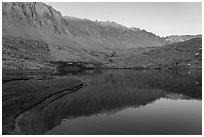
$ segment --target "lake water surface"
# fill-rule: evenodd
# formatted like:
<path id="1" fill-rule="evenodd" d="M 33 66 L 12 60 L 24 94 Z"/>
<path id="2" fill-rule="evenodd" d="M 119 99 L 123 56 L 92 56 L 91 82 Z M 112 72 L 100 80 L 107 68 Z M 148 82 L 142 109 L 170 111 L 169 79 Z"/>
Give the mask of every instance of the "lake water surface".
<path id="1" fill-rule="evenodd" d="M 77 74 L 64 74 L 56 77 L 67 77 L 80 79 L 84 82 L 84 86 L 77 91 L 66 95 L 55 100 L 44 102 L 24 113 L 16 120 L 20 121 L 24 126 L 22 129 L 34 134 L 93 134 L 97 135 L 104 134 L 117 134 L 115 135 L 125 134 L 202 134 L 202 74 L 201 70 L 166 71 L 154 70 L 116 70 L 90 70 Z"/>

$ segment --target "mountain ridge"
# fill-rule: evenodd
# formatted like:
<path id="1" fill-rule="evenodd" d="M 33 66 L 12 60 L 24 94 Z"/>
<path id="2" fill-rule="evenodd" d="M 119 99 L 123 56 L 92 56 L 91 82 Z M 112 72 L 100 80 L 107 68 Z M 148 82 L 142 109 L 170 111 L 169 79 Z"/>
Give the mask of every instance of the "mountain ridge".
<path id="1" fill-rule="evenodd" d="M 121 37 L 125 37 L 124 34 L 128 35 L 130 38 L 130 36 L 138 42 L 139 43 L 135 44 L 134 41 L 131 41 L 126 38 L 125 39 L 132 47 L 134 43 L 137 47 L 145 46 L 145 44 L 144 45 L 140 42 L 138 41 L 137 36 L 138 31 L 136 32 L 130 29 L 130 30 L 126 28 L 126 27 L 114 22 L 106 21 L 108 22 L 95 22 L 90 20 L 84 19 L 79 20 L 82 21 L 84 25 L 80 24 L 75 24 L 74 20 L 67 19 L 63 17 L 59 11 L 57 11 L 53 8 L 43 3 L 3 3 L 3 10 L 2 14 L 3 16 L 3 20 L 7 20 L 10 24 L 15 23 L 15 25 L 23 24 L 25 26 L 33 27 L 39 29 L 44 32 L 44 31 L 49 32 L 46 30 L 46 27 L 50 29 L 51 33 L 57 35 L 64 35 L 68 37 L 75 36 L 82 36 L 86 37 L 91 35 L 92 37 L 96 35 L 97 34 L 96 38 L 103 38 L 108 39 L 110 38 L 121 39 L 114 36 L 114 33 L 118 33 L 120 32 Z M 155 44 L 153 44 L 147 43 L 151 46 L 161 46 L 162 42 L 156 37 Z M 5 26 L 3 30 L 8 30 L 4 32 L 9 32 L 9 26 L 3 22 L 3 26 Z M 146 30 L 147 34 L 151 34 L 153 33 L 148 33 Z M 90 24 L 84 24 L 88 22 Z M 123 29 L 127 29 L 129 31 L 127 31 Z M 108 35 L 112 35 L 109 38 Z M 20 30 L 15 29 L 19 32 Z M 32 35 L 29 36 L 32 38 Z M 145 43 L 145 41 L 141 41 L 143 42 Z M 94 28 L 95 30 L 91 29 Z M 139 34 L 142 35 L 143 33 Z M 23 33 L 22 36 L 24 36 Z M 151 36 L 154 37 L 154 35 Z"/>
<path id="2" fill-rule="evenodd" d="M 51 61 L 66 61 L 91 62 L 107 64 L 109 65 L 105 67 L 118 67 L 120 68 L 141 66 L 138 62 L 137 58 L 144 52 L 148 51 L 150 47 L 152 48 L 161 47 L 165 45 L 177 42 L 182 42 L 177 39 L 174 40 L 173 37 L 161 37 L 145 30 L 142 30 L 138 28 L 129 28 L 114 22 L 108 21 L 106 22 L 92 21 L 88 19 L 83 19 L 72 17 L 64 17 L 61 13 L 50 6 L 43 3 L 37 2 L 32 3 L 30 2 L 2 2 L 2 25 L 3 47 L 3 67 L 7 68 L 42 68 L 38 66 L 49 67 L 46 64 Z M 40 52 L 38 59 L 44 61 L 36 62 L 32 59 L 36 56 L 31 55 L 38 51 L 43 48 L 42 55 Z M 192 36 L 191 37 L 183 38 L 183 40 L 189 40 L 196 37 Z M 26 67 L 22 67 L 20 64 L 25 64 L 25 59 L 28 63 Z M 33 47 L 37 48 L 32 52 L 27 47 L 33 48 Z M 17 48 L 20 52 L 16 52 Z"/>

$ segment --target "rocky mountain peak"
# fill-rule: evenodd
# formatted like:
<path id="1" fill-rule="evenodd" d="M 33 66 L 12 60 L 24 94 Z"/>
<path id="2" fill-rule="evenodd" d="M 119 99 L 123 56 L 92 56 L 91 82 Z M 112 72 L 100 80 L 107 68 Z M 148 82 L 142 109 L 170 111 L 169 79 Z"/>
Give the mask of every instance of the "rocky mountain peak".
<path id="1" fill-rule="evenodd" d="M 3 2 L 2 14 L 4 19 L 2 20 L 8 20 L 6 21 L 17 23 L 15 24 L 20 23 L 24 25 L 36 26 L 40 26 L 41 27 L 45 24 L 51 23 L 60 24 L 61 22 L 62 17 L 61 13 L 50 6 L 47 5 L 41 2 Z"/>
<path id="2" fill-rule="evenodd" d="M 63 43 L 68 44 L 72 43 L 71 46 L 77 45 L 84 45 L 87 49 L 86 45 L 95 42 L 94 46 L 103 45 L 108 48 L 117 46 L 124 49 L 135 47 L 160 46 L 163 44 L 162 39 L 156 36 L 152 33 L 138 29 L 131 29 L 112 21 L 101 22 L 97 21 L 92 21 L 88 19 L 82 19 L 73 17 L 65 16 L 63 17 L 61 13 L 50 6 L 40 2 L 9 2 L 11 3 L 3 2 L 3 29 L 4 35 L 13 35 L 31 39 L 42 40 L 46 42 Z M 87 39 L 92 39 L 92 42 L 85 43 L 81 41 L 87 41 Z M 69 42 L 73 40 L 75 42 Z M 102 48 L 104 46 L 99 47 Z"/>

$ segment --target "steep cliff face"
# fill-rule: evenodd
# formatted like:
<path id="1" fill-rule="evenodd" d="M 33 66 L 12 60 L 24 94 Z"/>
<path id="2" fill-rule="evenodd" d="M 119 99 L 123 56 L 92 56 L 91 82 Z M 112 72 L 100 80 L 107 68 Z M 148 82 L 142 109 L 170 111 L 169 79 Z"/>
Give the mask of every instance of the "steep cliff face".
<path id="1" fill-rule="evenodd" d="M 3 17 L 3 35 L 13 35 L 38 40 L 43 40 L 50 43 L 67 44 L 74 47 L 77 45 L 77 49 L 81 47 L 94 49 L 97 48 L 101 48 L 101 44 L 102 45 L 107 48 L 118 47 L 116 48 L 121 48 L 146 47 L 156 47 L 160 46 L 164 43 L 161 38 L 153 34 L 143 30 L 136 30 L 128 28 L 113 22 L 96 22 L 88 20 L 76 19 L 67 17 L 63 17 L 60 12 L 45 4 L 36 2 L 38 3 L 3 3 L 3 7 L 2 11 Z M 88 41 L 95 41 L 93 45 Z"/>
<path id="2" fill-rule="evenodd" d="M 40 40 L 38 39 L 47 41 L 51 39 L 52 37 L 50 36 L 46 36 L 45 38 L 46 32 L 52 34 L 58 34 L 62 33 L 63 29 L 62 20 L 61 22 L 62 17 L 61 13 L 48 6 L 43 3 L 18 3 L 12 2 L 14 3 L 3 3 L 2 15 L 3 21 L 3 35 L 9 35 L 20 36 L 20 37 L 33 39 Z"/>

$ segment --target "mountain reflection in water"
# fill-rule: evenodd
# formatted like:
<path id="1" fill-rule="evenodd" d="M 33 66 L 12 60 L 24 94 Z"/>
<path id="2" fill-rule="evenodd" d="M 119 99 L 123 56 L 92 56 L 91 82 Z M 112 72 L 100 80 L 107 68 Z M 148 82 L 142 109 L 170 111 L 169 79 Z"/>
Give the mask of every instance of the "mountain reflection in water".
<path id="1" fill-rule="evenodd" d="M 19 116 L 16 121 L 16 130 L 26 134 L 201 134 L 202 126 L 202 112 L 201 108 L 202 92 L 202 74 L 201 70 L 181 71 L 168 71 L 146 70 L 100 70 L 92 71 L 91 70 L 87 72 L 73 75 L 71 74 L 65 74 L 59 77 L 77 78 L 84 81 L 84 86 L 77 91 L 64 96 L 56 100 L 47 100 Z"/>

